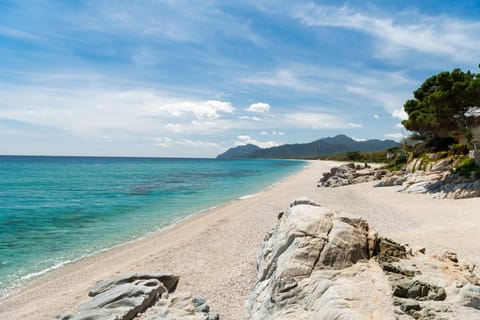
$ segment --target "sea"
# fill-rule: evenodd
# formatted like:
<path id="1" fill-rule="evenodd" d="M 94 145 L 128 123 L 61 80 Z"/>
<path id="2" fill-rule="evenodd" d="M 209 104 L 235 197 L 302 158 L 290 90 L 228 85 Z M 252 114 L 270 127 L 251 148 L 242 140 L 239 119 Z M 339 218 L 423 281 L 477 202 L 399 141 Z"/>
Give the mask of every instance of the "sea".
<path id="1" fill-rule="evenodd" d="M 302 161 L 282 160 L 230 160 L 208 159 L 155 158 L 87 157 L 7 156 L 0 156 L 0 297 L 4 297 L 34 278 L 52 270 L 85 257 L 143 237 L 152 232 L 167 228 L 191 216 L 231 201 L 239 201 L 258 193 L 304 167 L 306 163 Z"/>

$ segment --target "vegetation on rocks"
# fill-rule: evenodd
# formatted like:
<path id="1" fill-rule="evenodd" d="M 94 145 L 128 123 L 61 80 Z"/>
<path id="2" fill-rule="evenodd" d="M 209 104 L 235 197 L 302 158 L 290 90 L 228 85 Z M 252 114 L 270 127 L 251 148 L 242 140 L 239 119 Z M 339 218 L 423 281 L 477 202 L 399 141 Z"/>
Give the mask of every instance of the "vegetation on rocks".
<path id="1" fill-rule="evenodd" d="M 480 167 L 475 163 L 474 159 L 473 159 L 469 157 L 465 157 L 461 158 L 457 166 L 453 167 L 452 170 L 454 173 L 458 173 L 461 176 L 465 178 L 472 178 L 472 174 L 473 175 L 480 177 Z"/>

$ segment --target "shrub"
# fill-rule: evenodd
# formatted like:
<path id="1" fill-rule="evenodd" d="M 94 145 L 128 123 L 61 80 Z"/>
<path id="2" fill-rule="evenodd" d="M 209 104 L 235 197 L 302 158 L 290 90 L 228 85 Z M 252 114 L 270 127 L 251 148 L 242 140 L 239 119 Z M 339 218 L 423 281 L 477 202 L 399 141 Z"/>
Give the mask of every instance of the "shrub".
<path id="1" fill-rule="evenodd" d="M 480 175 L 480 167 L 476 165 L 475 160 L 469 157 L 464 157 L 460 162 L 454 169 L 454 172 L 459 174 L 461 176 L 466 178 L 470 178 L 472 175 L 472 173 L 479 173 Z"/>

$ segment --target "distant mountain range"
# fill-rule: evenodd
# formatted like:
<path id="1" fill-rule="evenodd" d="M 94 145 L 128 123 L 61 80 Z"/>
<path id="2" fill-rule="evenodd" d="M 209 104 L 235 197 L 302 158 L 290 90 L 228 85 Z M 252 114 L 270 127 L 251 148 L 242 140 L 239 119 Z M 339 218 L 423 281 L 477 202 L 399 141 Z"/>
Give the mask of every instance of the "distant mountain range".
<path id="1" fill-rule="evenodd" d="M 218 159 L 253 158 L 266 158 L 270 159 L 289 158 L 313 158 L 321 156 L 344 153 L 354 151 L 364 152 L 371 151 L 381 151 L 400 145 L 392 140 L 382 140 L 374 139 L 363 141 L 357 141 L 345 135 L 336 135 L 338 136 L 324 138 L 309 143 L 297 144 L 287 144 L 275 147 L 262 149 L 255 145 L 250 144 L 234 147 L 229 149 L 225 152 L 217 156 Z"/>

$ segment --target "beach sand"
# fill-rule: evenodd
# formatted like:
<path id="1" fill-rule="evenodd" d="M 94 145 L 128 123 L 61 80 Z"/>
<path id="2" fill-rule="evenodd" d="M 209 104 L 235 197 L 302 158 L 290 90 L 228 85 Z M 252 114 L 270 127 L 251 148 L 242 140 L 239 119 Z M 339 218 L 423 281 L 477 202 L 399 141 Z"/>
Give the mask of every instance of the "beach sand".
<path id="1" fill-rule="evenodd" d="M 459 258 L 475 264 L 480 264 L 480 237 L 478 233 L 480 222 L 480 199 L 452 200 L 436 200 L 427 195 L 400 194 L 390 188 L 373 188 L 373 183 L 360 184 L 333 189 L 315 187 L 322 173 L 338 163 L 327 161 L 312 161 L 305 169 L 257 195 L 227 204 L 187 220 L 168 230 L 150 235 L 146 238 L 113 249 L 62 267 L 47 274 L 20 291 L 0 301 L 0 319 L 51 319 L 63 311 L 74 311 L 79 304 L 87 300 L 87 290 L 97 282 L 119 274 L 134 272 L 169 272 L 180 276 L 179 291 L 188 291 L 205 298 L 213 311 L 220 313 L 222 319 L 238 320 L 244 318 L 244 304 L 256 280 L 256 259 L 266 232 L 274 226 L 278 213 L 286 209 L 292 200 L 302 197 L 307 197 L 324 206 L 352 216 L 364 218 L 383 235 L 390 237 L 396 241 L 425 246 L 430 253 L 441 253 L 447 249 L 459 253 Z"/>

